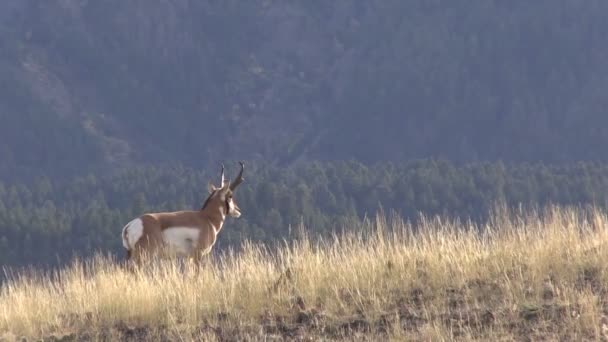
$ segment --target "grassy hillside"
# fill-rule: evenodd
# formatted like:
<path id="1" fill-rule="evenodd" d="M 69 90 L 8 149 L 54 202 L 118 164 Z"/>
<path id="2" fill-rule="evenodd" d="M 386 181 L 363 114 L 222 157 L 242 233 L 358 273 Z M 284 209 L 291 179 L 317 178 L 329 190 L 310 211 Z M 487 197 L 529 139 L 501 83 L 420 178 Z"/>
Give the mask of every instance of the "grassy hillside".
<path id="1" fill-rule="evenodd" d="M 111 339 L 121 337 L 136 340 L 168 338 L 173 340 L 199 338 L 223 340 L 227 338 L 260 339 L 265 336 L 325 338 L 386 338 L 420 340 L 460 339 L 467 340 L 528 339 L 573 340 L 605 338 L 608 328 L 608 304 L 605 297 L 608 274 L 608 217 L 606 212 L 596 209 L 571 209 L 554 207 L 543 211 L 526 213 L 501 211 L 482 226 L 436 218 L 423 219 L 416 227 L 395 216 L 378 216 L 374 221 L 352 222 L 360 233 L 337 234 L 333 239 L 318 241 L 304 233 L 299 240 L 276 250 L 268 250 L 262 245 L 244 243 L 242 254 L 228 253 L 210 260 L 199 270 L 172 262 L 157 263 L 129 271 L 102 257 L 74 264 L 53 275 L 31 274 L 16 277 L 0 289 L 0 334 L 6 337 L 20 336 Z"/>

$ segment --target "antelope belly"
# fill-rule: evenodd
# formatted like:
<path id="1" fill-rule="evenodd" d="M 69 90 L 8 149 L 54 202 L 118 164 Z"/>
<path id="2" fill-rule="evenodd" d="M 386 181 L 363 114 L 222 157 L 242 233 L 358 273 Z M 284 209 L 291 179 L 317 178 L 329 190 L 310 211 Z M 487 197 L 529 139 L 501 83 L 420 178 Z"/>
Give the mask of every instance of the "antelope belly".
<path id="1" fill-rule="evenodd" d="M 198 245 L 199 233 L 200 231 L 198 229 L 186 227 L 172 227 L 166 229 L 162 232 L 164 243 L 169 247 L 171 251 L 179 255 L 185 256 L 191 254 Z"/>

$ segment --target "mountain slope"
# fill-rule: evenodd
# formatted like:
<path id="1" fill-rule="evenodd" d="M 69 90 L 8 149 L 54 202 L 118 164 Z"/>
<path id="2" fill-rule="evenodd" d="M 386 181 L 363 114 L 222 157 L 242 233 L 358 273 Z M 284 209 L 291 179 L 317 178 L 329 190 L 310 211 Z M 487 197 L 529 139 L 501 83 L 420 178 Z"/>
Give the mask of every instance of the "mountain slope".
<path id="1" fill-rule="evenodd" d="M 456 3 L 443 0 L 432 2 L 391 0 L 289 3 L 267 0 L 243 1 L 92 1 L 66 0 L 54 2 L 11 0 L 0 5 L 0 137 L 0 177 L 10 179 L 42 175 L 62 176 L 95 170 L 104 171 L 135 163 L 181 163 L 198 168 L 221 159 L 259 159 L 286 165 L 300 160 L 355 158 L 367 162 L 441 156 L 456 160 L 499 159 L 521 161 L 542 159 L 546 161 L 607 160 L 603 147 L 608 141 L 605 90 L 608 86 L 608 67 L 604 64 L 608 49 L 608 26 L 601 14 L 608 10 L 605 1 L 538 1 L 533 4 L 517 0 L 505 4 L 483 1 Z"/>

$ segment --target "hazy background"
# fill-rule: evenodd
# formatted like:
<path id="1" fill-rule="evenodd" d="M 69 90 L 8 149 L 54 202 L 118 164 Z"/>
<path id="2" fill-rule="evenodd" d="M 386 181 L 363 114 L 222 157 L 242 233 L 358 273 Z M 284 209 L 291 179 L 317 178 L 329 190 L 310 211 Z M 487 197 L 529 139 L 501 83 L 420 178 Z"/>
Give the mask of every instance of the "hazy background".
<path id="1" fill-rule="evenodd" d="M 234 175 L 237 159 L 248 161 L 247 180 L 237 197 L 245 218 L 228 222 L 220 247 L 249 238 L 265 241 L 290 235 L 288 227 L 304 222 L 314 231 L 326 231 L 385 206 L 414 219 L 418 212 L 482 218 L 496 200 L 513 204 L 604 204 L 608 196 L 608 96 L 608 2 L 602 0 L 472 1 L 434 0 L 287 1 L 119 0 L 5 0 L 0 3 L 0 262 L 6 264 L 41 263 L 95 250 L 120 251 L 119 232 L 126 220 L 146 210 L 192 209 L 204 201 L 206 181 L 217 176 L 218 162 L 225 161 Z"/>

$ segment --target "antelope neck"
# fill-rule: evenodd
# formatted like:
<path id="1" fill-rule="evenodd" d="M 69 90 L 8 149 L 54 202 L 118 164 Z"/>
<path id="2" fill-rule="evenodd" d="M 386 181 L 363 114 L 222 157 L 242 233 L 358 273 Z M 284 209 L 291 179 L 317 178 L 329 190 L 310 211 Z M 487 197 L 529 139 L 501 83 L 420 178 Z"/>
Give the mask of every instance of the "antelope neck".
<path id="1" fill-rule="evenodd" d="M 227 211 L 227 207 L 225 207 L 225 203 L 222 203 L 222 205 L 216 206 L 211 203 L 206 203 L 202 210 L 201 208 L 200 214 L 209 218 L 209 220 L 216 230 L 217 231 L 221 230 L 226 217 Z"/>

